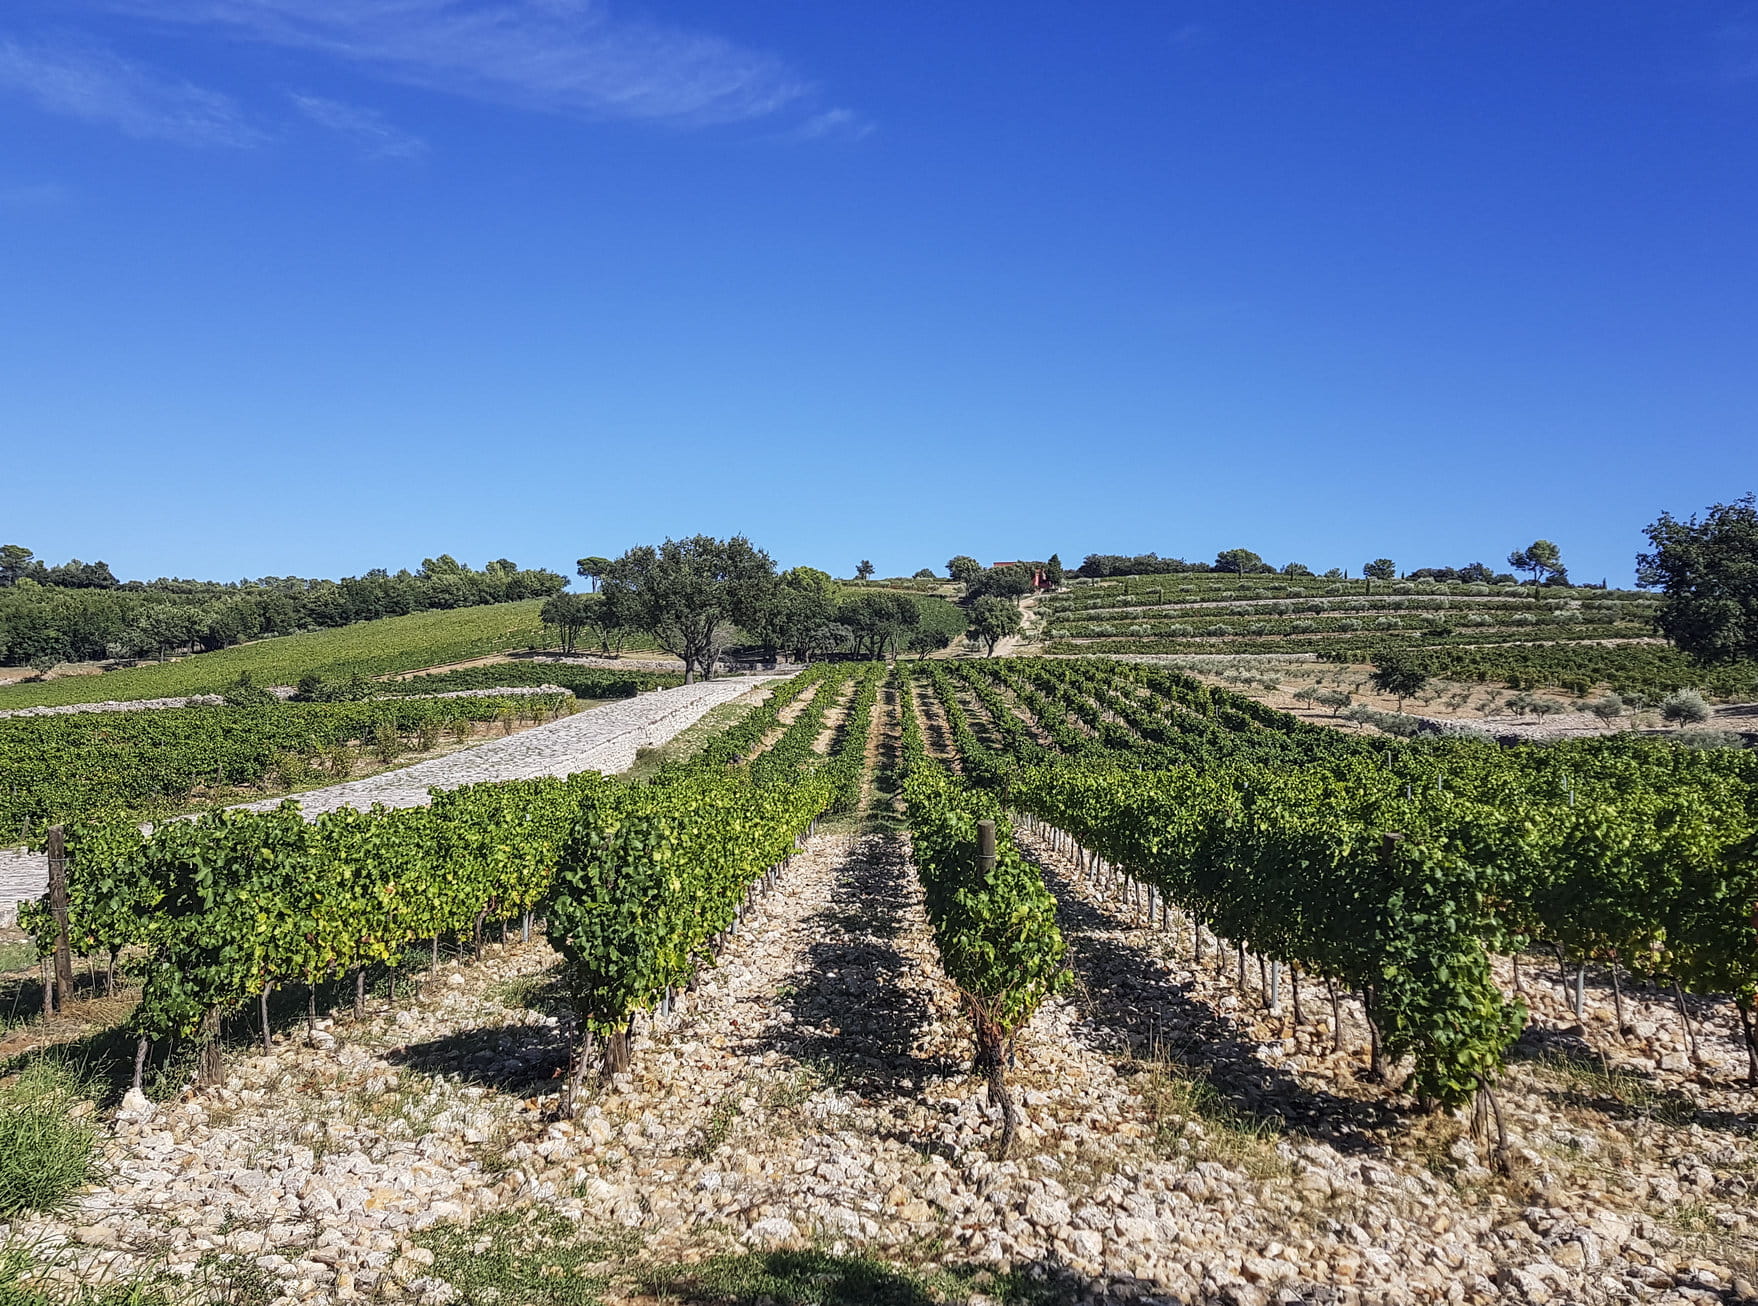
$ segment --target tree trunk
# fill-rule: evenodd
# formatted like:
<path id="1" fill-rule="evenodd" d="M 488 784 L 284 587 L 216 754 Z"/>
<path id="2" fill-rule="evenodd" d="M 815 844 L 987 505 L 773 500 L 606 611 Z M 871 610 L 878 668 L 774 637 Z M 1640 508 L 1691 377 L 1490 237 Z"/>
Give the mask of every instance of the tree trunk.
<path id="1" fill-rule="evenodd" d="M 572 1049 L 567 1075 L 557 1112 L 563 1119 L 573 1119 L 579 1111 L 584 1091 L 584 1085 L 595 1051 L 596 1039 L 590 1030 L 582 1030 L 576 1039 Z"/>
<path id="2" fill-rule="evenodd" d="M 144 1068 L 150 1048 L 150 1040 L 143 1036 L 138 1039 L 133 1069 L 132 1089 L 137 1092 L 141 1091 L 144 1077 Z"/>
<path id="3" fill-rule="evenodd" d="M 1698 1044 L 1695 1030 L 1692 1024 L 1684 995 L 1679 981 L 1675 978 L 1673 984 L 1678 1010 L 1685 1029 L 1692 1059 L 1697 1060 L 1699 1053 Z"/>
<path id="4" fill-rule="evenodd" d="M 219 1007 L 212 1007 L 203 1016 L 199 1030 L 201 1045 L 197 1078 L 199 1084 L 212 1085 L 220 1082 L 222 1071 L 220 1036 L 221 1012 Z"/>
<path id="5" fill-rule="evenodd" d="M 1001 1110 L 1003 1122 L 998 1145 L 998 1160 L 1006 1160 L 1010 1155 L 1018 1130 L 1018 1114 L 1005 1082 L 1005 1063 L 1004 1046 L 998 1029 L 981 1013 L 973 1013 L 976 1035 L 978 1068 L 985 1075 L 989 1102 Z"/>
<path id="6" fill-rule="evenodd" d="M 272 1052 L 272 1042 L 269 1009 L 269 998 L 272 985 L 265 983 L 259 994 L 259 1016 L 262 1048 L 265 1054 Z"/>
<path id="7" fill-rule="evenodd" d="M 1748 1061 L 1748 1086 L 1758 1087 L 1758 1031 L 1755 1027 L 1752 1013 L 1744 1002 L 1735 1002 L 1740 1015 Z"/>
<path id="8" fill-rule="evenodd" d="M 630 1069 L 631 1063 L 630 1035 L 629 1028 L 625 1027 L 606 1038 L 604 1063 L 606 1071 L 611 1074 L 625 1073 Z"/>

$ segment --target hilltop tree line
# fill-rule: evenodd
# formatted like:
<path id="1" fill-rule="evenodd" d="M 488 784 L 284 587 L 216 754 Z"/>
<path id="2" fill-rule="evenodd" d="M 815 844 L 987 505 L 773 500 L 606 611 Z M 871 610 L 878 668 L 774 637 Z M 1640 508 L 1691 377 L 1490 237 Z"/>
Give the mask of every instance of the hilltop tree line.
<path id="1" fill-rule="evenodd" d="M 511 560 L 497 559 L 476 570 L 445 554 L 424 560 L 419 571 L 375 569 L 343 580 L 273 577 L 224 583 L 176 579 L 117 582 L 106 564 L 74 562 L 46 567 L 21 545 L 0 546 L 0 665 L 44 667 L 67 661 L 162 657 L 169 653 L 209 651 L 252 639 L 424 611 L 460 608 L 555 595 L 569 580 L 553 571 L 520 568 Z M 51 579 L 73 575 L 80 579 L 71 585 Z"/>
<path id="2" fill-rule="evenodd" d="M 1152 552 L 1139 555 L 1088 554 L 1074 573 L 1080 577 L 1097 579 L 1129 576 L 1204 573 L 1251 575 L 1281 575 L 1298 578 L 1347 579 L 1347 569 L 1333 567 L 1321 573 L 1302 563 L 1293 560 L 1277 567 L 1250 549 L 1237 548 L 1220 551 L 1213 562 L 1189 561 L 1179 558 L 1163 558 Z M 1570 584 L 1556 545 L 1540 539 L 1527 549 L 1515 550 L 1508 558 L 1509 567 L 1532 574 L 1534 584 L 1561 585 Z M 1460 566 L 1424 567 L 1403 573 L 1402 579 L 1506 585 L 1519 583 L 1513 572 L 1497 572 L 1481 561 Z M 1390 558 L 1377 558 L 1362 564 L 1360 576 L 1369 580 L 1395 580 L 1401 575 Z"/>
<path id="3" fill-rule="evenodd" d="M 907 651 L 922 655 L 948 646 L 966 627 L 965 615 L 945 600 L 884 589 L 845 590 L 827 572 L 803 566 L 778 572 L 772 557 L 740 535 L 724 540 L 700 535 L 631 549 L 614 560 L 596 556 L 581 559 L 577 567 L 596 592 L 556 595 L 543 605 L 542 620 L 559 631 L 564 648 L 571 651 L 587 641 L 607 653 L 618 652 L 636 632 L 650 636 L 659 647 L 684 661 L 687 680 L 710 674 L 723 654 L 737 643 L 751 640 L 770 661 L 784 655 L 801 662 L 841 653 L 877 660 Z"/>

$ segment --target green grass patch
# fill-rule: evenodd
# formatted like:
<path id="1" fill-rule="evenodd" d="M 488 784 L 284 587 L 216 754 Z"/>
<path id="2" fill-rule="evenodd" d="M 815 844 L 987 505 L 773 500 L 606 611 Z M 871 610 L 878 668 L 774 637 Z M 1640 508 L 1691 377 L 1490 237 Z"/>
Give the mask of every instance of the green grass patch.
<path id="1" fill-rule="evenodd" d="M 37 964 L 37 954 L 33 941 L 27 940 L 12 942 L 0 942 L 0 974 L 14 974 L 32 969 Z"/>
<path id="2" fill-rule="evenodd" d="M 166 662 L 88 676 L 70 676 L 47 682 L 0 686 L 0 709 L 179 696 L 221 691 L 247 671 L 258 686 L 293 684 L 310 672 L 332 680 L 354 675 L 375 676 L 408 671 L 546 644 L 537 601 L 532 600 L 398 616 L 265 640 Z"/>
<path id="3" fill-rule="evenodd" d="M 1191 1154 L 1198 1159 L 1216 1160 L 1260 1179 L 1287 1174 L 1291 1168 L 1275 1147 L 1284 1132 L 1278 1120 L 1248 1110 L 1219 1088 L 1202 1070 L 1167 1059 L 1140 1063 L 1131 1084 L 1149 1113 L 1155 1132 L 1156 1149 L 1169 1156 L 1180 1152 L 1179 1142 L 1188 1142 Z M 1188 1135 L 1185 1126 L 1194 1120 L 1201 1128 L 1200 1136 Z"/>
<path id="4" fill-rule="evenodd" d="M 80 1187 L 92 1181 L 96 1173 L 94 1107 L 81 1080 L 65 1066 L 40 1060 L 0 1085 L 0 1218 L 9 1218 L 22 1212 L 52 1210 L 67 1201 Z"/>
<path id="5" fill-rule="evenodd" d="M 746 697 L 711 708 L 703 717 L 662 745 L 638 749 L 635 763 L 623 774 L 631 781 L 648 780 L 666 765 L 689 761 L 702 751 L 712 739 L 733 727 L 759 705 Z"/>
<path id="6" fill-rule="evenodd" d="M 610 1258 L 631 1250 L 630 1239 L 609 1237 L 581 1228 L 557 1213 L 537 1207 L 493 1214 L 466 1226 L 437 1226 L 417 1236 L 416 1241 L 435 1255 L 430 1273 L 454 1288 L 453 1306 L 596 1306 L 610 1277 Z"/>
<path id="7" fill-rule="evenodd" d="M 176 1295 L 159 1279 L 147 1279 L 103 1285 L 75 1283 L 75 1272 L 69 1264 L 67 1248 L 39 1250 L 18 1242 L 0 1246 L 0 1306 L 174 1306 L 181 1300 L 187 1300 L 187 1291 Z M 213 1299 L 217 1305 L 230 1306 L 237 1298 L 222 1296 Z"/>
<path id="8" fill-rule="evenodd" d="M 683 1302 L 717 1306 L 862 1306 L 932 1306 L 949 1300 L 943 1288 L 909 1272 L 872 1257 L 836 1255 L 821 1251 L 785 1251 L 716 1257 L 693 1266 L 666 1267 L 647 1274 L 642 1285 L 647 1291 Z"/>

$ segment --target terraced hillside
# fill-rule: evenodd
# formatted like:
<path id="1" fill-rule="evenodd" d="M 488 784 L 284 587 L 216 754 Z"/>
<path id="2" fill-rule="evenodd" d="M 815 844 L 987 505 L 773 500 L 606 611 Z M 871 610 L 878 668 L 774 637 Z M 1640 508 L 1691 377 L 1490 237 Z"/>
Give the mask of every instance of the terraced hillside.
<path id="1" fill-rule="evenodd" d="M 1529 589 L 1477 584 L 1198 574 L 1074 583 L 1066 592 L 1046 599 L 1040 609 L 1055 651 L 1116 652 L 1238 652 L 1273 640 L 1276 651 L 1323 652 L 1373 641 L 1439 645 L 1652 638 L 1655 598 L 1639 592 L 1558 588 Z"/>
<path id="2" fill-rule="evenodd" d="M 1465 684 L 1500 683 L 1513 690 L 1552 689 L 1578 695 L 1607 690 L 1656 696 L 1687 686 L 1724 701 L 1758 695 L 1758 667 L 1699 668 L 1656 638 L 1652 621 L 1657 598 L 1638 591 L 1400 581 L 1391 582 L 1263 575 L 1176 574 L 1073 582 L 1063 592 L 1038 600 L 1036 638 L 1053 654 L 1232 655 L 1295 657 L 1365 665 L 1390 652 L 1412 656 L 1430 677 Z"/>

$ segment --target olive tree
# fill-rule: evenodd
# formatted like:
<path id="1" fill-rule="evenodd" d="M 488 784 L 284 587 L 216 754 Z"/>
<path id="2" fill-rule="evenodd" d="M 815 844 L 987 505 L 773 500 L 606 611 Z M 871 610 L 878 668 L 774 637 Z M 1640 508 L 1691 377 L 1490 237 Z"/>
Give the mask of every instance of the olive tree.
<path id="1" fill-rule="evenodd" d="M 1016 605 L 1006 599 L 992 595 L 987 595 L 976 600 L 970 607 L 967 638 L 984 645 L 988 656 L 993 656 L 1001 640 L 1019 633 L 1022 625 L 1021 615 Z"/>
<path id="2" fill-rule="evenodd" d="M 777 585 L 774 561 L 742 535 L 720 540 L 704 534 L 681 540 L 668 539 L 659 546 L 637 546 L 614 560 L 601 580 L 604 597 L 621 606 L 637 627 L 650 633 L 661 648 L 683 660 L 686 683 L 693 683 L 698 673 L 709 677 L 720 654 L 731 641 L 738 625 L 754 621 Z"/>
<path id="3" fill-rule="evenodd" d="M 1698 692 L 1691 689 L 1682 689 L 1666 696 L 1662 701 L 1660 707 L 1662 718 L 1675 726 L 1696 725 L 1708 720 L 1712 711 Z"/>
<path id="4" fill-rule="evenodd" d="M 975 558 L 968 555 L 958 555 L 947 561 L 946 568 L 949 578 L 960 583 L 968 584 L 981 574 L 983 568 Z"/>
<path id="5" fill-rule="evenodd" d="M 595 599 L 586 595 L 563 593 L 552 596 L 542 604 L 539 615 L 543 625 L 557 628 L 563 653 L 574 653 L 578 633 L 590 624 L 590 609 L 595 606 Z"/>
<path id="6" fill-rule="evenodd" d="M 1664 595 L 1655 618 L 1656 626 L 1675 646 L 1701 664 L 1725 664 L 1758 657 L 1758 501 L 1750 494 L 1731 503 L 1712 506 L 1704 518 L 1681 522 L 1666 513 L 1644 530 L 1653 550 L 1637 556 L 1638 585 L 1661 590 Z"/>

